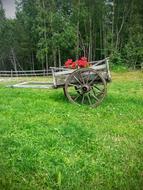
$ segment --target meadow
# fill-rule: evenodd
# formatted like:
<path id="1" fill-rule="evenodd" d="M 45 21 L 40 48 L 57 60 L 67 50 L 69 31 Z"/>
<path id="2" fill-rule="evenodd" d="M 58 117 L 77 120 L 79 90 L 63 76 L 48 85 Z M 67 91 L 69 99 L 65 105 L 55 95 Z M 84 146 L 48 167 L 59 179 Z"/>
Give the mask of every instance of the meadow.
<path id="1" fill-rule="evenodd" d="M 95 109 L 84 106 L 79 106 L 69 103 L 64 96 L 62 89 L 53 90 L 35 89 L 14 89 L 5 87 L 9 83 L 4 81 L 0 83 L 0 189 L 3 190 L 143 190 L 143 72 L 135 71 L 134 72 L 112 73 L 112 82 L 108 86 L 108 95 L 101 105 Z"/>

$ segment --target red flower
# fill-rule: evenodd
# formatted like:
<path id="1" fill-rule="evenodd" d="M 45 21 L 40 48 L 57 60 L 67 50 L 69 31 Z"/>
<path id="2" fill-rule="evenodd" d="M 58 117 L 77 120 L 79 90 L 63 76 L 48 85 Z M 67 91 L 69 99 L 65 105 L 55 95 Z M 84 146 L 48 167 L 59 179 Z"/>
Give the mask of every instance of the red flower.
<path id="1" fill-rule="evenodd" d="M 70 68 L 74 69 L 79 68 L 84 68 L 90 66 L 88 62 L 87 63 L 87 58 L 85 57 L 81 57 L 80 59 L 74 62 L 73 61 L 72 59 L 68 59 L 65 63 L 66 68 Z"/>
<path id="2" fill-rule="evenodd" d="M 67 68 L 71 67 L 69 66 L 72 65 L 73 61 L 72 59 L 68 59 L 65 63 L 65 67 Z"/>
<path id="3" fill-rule="evenodd" d="M 78 66 L 77 62 L 73 62 L 71 66 L 72 69 L 74 69 Z"/>
<path id="4" fill-rule="evenodd" d="M 78 64 L 80 68 L 84 68 L 88 66 L 87 58 L 86 57 L 82 57 L 79 61 L 78 59 Z"/>
<path id="5" fill-rule="evenodd" d="M 84 57 L 79 58 L 84 61 L 87 61 L 87 59 L 88 58 Z"/>

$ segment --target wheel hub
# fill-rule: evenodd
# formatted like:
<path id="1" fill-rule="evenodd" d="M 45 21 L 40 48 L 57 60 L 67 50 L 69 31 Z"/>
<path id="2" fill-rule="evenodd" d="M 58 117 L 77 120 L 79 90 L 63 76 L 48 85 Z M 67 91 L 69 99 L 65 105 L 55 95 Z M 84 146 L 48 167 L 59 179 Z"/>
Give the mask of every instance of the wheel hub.
<path id="1" fill-rule="evenodd" d="M 85 85 L 82 86 L 82 89 L 83 93 L 86 93 L 90 91 L 90 86 L 85 84 Z"/>

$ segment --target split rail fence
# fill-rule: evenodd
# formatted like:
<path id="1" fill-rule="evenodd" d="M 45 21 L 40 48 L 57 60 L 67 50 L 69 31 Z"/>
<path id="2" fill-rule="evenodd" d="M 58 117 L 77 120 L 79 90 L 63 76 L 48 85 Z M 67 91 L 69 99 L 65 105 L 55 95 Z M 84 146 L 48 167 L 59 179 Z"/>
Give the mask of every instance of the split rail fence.
<path id="1" fill-rule="evenodd" d="M 40 76 L 50 76 L 52 73 L 50 69 L 48 70 L 32 70 L 18 71 L 10 70 L 12 71 L 0 71 L 0 77 L 25 77 Z"/>

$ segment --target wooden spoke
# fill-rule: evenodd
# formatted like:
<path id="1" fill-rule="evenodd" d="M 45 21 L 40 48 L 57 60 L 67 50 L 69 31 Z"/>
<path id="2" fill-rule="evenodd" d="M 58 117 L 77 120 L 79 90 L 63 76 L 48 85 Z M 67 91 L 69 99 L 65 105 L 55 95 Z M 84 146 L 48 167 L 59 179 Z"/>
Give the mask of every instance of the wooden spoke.
<path id="1" fill-rule="evenodd" d="M 96 97 L 98 97 L 102 95 L 104 95 L 104 86 L 102 85 L 99 86 L 101 87 L 97 87 L 97 85 L 95 85 L 91 88 L 93 89 L 95 94 L 96 94 Z M 102 88 L 102 89 L 101 90 L 101 88 Z M 95 90 L 96 90 L 96 91 L 95 92 Z"/>
<path id="2" fill-rule="evenodd" d="M 100 91 L 102 91 L 102 89 L 101 89 L 95 85 L 93 86 Z"/>
<path id="3" fill-rule="evenodd" d="M 73 99 L 75 101 L 81 96 L 79 95 Z"/>
<path id="4" fill-rule="evenodd" d="M 80 72 L 80 77 L 83 84 L 85 84 L 85 83 L 84 79 L 82 75 L 82 72 Z"/>
<path id="5" fill-rule="evenodd" d="M 100 101 L 99 100 L 95 95 L 91 94 L 91 95 L 96 101 Z"/>
<path id="6" fill-rule="evenodd" d="M 96 95 L 94 90 L 92 88 L 93 94 L 91 94 L 94 98 L 94 100 L 95 98 L 98 102 L 99 100 Z"/>
<path id="7" fill-rule="evenodd" d="M 81 104 L 83 104 L 85 99 L 85 95 L 83 94 L 81 102 Z"/>
<path id="8" fill-rule="evenodd" d="M 90 71 L 88 71 L 88 76 L 86 82 L 87 85 L 90 78 Z"/>
<path id="9" fill-rule="evenodd" d="M 76 81 L 81 85 L 82 85 L 82 84 L 79 79 L 78 80 L 76 76 L 73 76 Z"/>
<path id="10" fill-rule="evenodd" d="M 84 79 L 83 81 L 82 73 L 80 71 L 78 74 L 78 79 L 80 82 L 80 84 L 84 84 Z"/>
<path id="11" fill-rule="evenodd" d="M 76 84 L 70 83 L 68 84 L 71 86 L 78 87 Z"/>
<path id="12" fill-rule="evenodd" d="M 96 76 L 96 77 L 92 79 L 93 80 L 89 82 L 88 85 L 92 85 L 97 78 L 99 76 Z"/>
<path id="13" fill-rule="evenodd" d="M 91 106 L 92 104 L 89 94 L 87 94 L 88 101 Z"/>
<path id="14" fill-rule="evenodd" d="M 93 93 L 96 97 L 96 93 L 93 87 L 92 88 Z"/>

